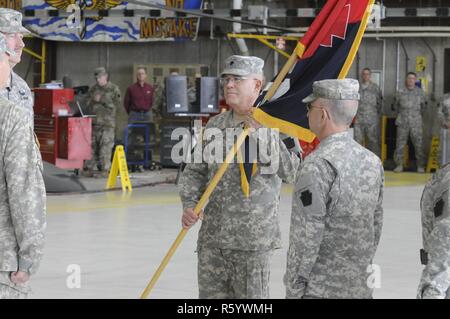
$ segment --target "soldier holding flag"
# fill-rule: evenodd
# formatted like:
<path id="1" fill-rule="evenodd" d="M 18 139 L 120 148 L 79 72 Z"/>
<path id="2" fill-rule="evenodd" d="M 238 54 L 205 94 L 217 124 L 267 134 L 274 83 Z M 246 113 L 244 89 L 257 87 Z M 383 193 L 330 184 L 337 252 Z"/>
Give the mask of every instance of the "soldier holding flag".
<path id="1" fill-rule="evenodd" d="M 276 144 L 278 150 L 277 159 L 279 163 L 278 170 L 271 174 L 263 174 L 260 164 L 250 181 L 248 197 L 241 191 L 242 171 L 239 164 L 231 164 L 211 196 L 203 214 L 203 219 L 198 238 L 198 281 L 200 298 L 269 298 L 269 263 L 273 250 L 281 247 L 281 239 L 278 210 L 282 179 L 292 182 L 300 159 L 287 148 L 276 132 L 268 129 L 269 133 L 268 144 Z M 231 56 L 225 62 L 226 66 L 222 74 L 222 80 L 226 102 L 233 109 L 214 117 L 208 122 L 206 129 L 217 128 L 223 132 L 228 128 L 240 129 L 245 124 L 255 128 L 261 127 L 249 117 L 263 84 L 263 71 L 264 61 L 258 57 Z M 214 163 L 194 163 L 186 166 L 180 181 L 180 194 L 183 206 L 182 224 L 185 229 L 190 227 L 199 219 L 193 210 L 213 175 L 218 169 L 220 164 Z"/>

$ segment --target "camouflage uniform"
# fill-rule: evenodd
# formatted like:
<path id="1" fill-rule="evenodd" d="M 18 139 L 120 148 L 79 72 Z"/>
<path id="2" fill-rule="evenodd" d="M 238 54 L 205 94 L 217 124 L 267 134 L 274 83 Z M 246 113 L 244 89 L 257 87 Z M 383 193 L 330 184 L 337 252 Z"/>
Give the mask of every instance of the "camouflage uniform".
<path id="1" fill-rule="evenodd" d="M 154 101 L 152 109 L 153 116 L 155 122 L 159 123 L 162 117 L 162 110 L 164 109 L 165 99 L 165 94 L 164 85 L 160 83 L 155 83 L 154 86 Z"/>
<path id="2" fill-rule="evenodd" d="M 262 251 L 250 251 L 230 249 L 210 248 L 199 248 L 198 253 L 198 279 L 200 291 L 199 299 L 204 299 L 213 298 L 220 299 L 233 298 L 240 299 L 269 299 L 270 258 L 272 255 L 272 250 Z"/>
<path id="3" fill-rule="evenodd" d="M 32 32 L 22 26 L 22 14 L 18 11 L 12 9 L 6 8 L 0 8 L 0 32 L 5 33 L 17 33 L 28 34 Z"/>
<path id="4" fill-rule="evenodd" d="M 380 128 L 381 106 L 381 92 L 379 88 L 376 84 L 370 82 L 366 88 L 361 83 L 359 92 L 361 96 L 356 117 L 354 128 L 354 132 L 355 140 L 362 145 L 363 145 L 366 135 L 368 140 L 368 149 L 375 153 L 379 158 L 381 155 Z"/>
<path id="5" fill-rule="evenodd" d="M 440 124 L 444 127 L 447 128 L 446 124 L 450 122 L 449 118 L 450 116 L 450 93 L 444 95 L 438 109 L 438 116 Z"/>
<path id="6" fill-rule="evenodd" d="M 381 235 L 383 209 L 382 205 L 384 174 L 380 159 L 353 140 L 349 133 L 347 131 L 333 134 L 323 139 L 316 150 L 307 157 L 300 167 L 296 179 L 294 191 L 290 230 L 289 250 L 287 256 L 287 269 L 284 278 L 287 298 L 371 298 L 373 292 L 366 283 L 369 276 L 367 270 L 374 257 Z M 313 91 L 316 96 L 331 99 L 338 98 L 331 95 L 331 84 L 338 85 L 338 79 L 314 82 Z M 343 100 L 356 98 L 342 90 L 337 92 Z M 309 97 L 304 102 L 313 102 Z M 353 90 L 357 97 L 358 88 Z"/>
<path id="7" fill-rule="evenodd" d="M 445 298 L 450 299 L 450 208 L 449 204 L 450 194 L 450 166 L 448 163 L 439 170 L 427 184 L 424 189 L 421 201 L 423 246 L 428 258 L 423 258 L 422 263 L 426 265 L 423 271 L 418 290 L 417 298 Z"/>
<path id="8" fill-rule="evenodd" d="M 241 175 L 238 163 L 231 163 L 209 199 L 205 209 L 197 243 L 198 249 L 198 281 L 200 298 L 269 298 L 269 260 L 273 250 L 281 247 L 281 237 L 278 212 L 282 179 L 292 183 L 300 159 L 288 150 L 274 130 L 267 130 L 270 132 L 262 142 L 279 150 L 277 157 L 279 161 L 278 172 L 271 174 L 261 174 L 262 163 L 250 181 L 250 196 L 246 198 L 241 189 Z M 192 163 L 187 165 L 181 177 L 179 185 L 183 209 L 195 207 L 205 189 L 221 165 L 206 157 L 203 163 Z M 224 136 L 224 154 L 227 154 L 225 134 L 226 128 L 243 128 L 243 123 L 233 111 L 227 111 L 210 119 L 205 129 L 215 128 L 220 130 Z M 236 63 L 243 60 L 239 57 L 234 57 Z M 209 143 L 204 141 L 204 148 Z M 253 56 L 244 59 L 255 59 Z"/>
<path id="9" fill-rule="evenodd" d="M 0 96 L 25 109 L 27 117 L 30 122 L 32 127 L 34 127 L 34 116 L 33 105 L 34 105 L 32 93 L 27 83 L 19 76 L 15 72 L 11 72 L 10 82 L 4 88 L 0 89 Z M 5 33 L 30 33 L 27 29 L 22 26 L 22 15 L 20 12 L 10 9 L 0 8 L 0 32 Z"/>
<path id="10" fill-rule="evenodd" d="M 106 172 L 110 169 L 111 163 L 112 150 L 114 145 L 116 114 L 116 110 L 120 107 L 121 101 L 120 89 L 114 84 L 109 82 L 103 87 L 97 84 L 96 84 L 90 88 L 87 99 L 89 107 L 96 116 L 93 121 L 92 152 L 92 159 L 87 161 L 86 165 L 89 170 L 94 170 L 100 160 L 102 170 Z M 99 102 L 94 102 L 94 96 L 98 94 L 102 95 Z"/>
<path id="11" fill-rule="evenodd" d="M 285 282 L 287 289 L 287 297 L 293 298 L 307 296 L 323 298 L 371 298 L 372 292 L 365 283 L 368 277 L 367 268 L 372 262 L 381 234 L 382 218 L 383 170 L 380 160 L 351 139 L 347 132 L 333 135 L 320 142 L 319 148 L 309 156 L 301 166 L 295 185 L 291 220 L 290 241 Z"/>
<path id="12" fill-rule="evenodd" d="M 251 284 L 256 278 L 239 272 L 247 266 L 248 270 L 255 271 L 256 264 L 260 268 L 259 277 L 263 274 L 264 278 L 268 278 L 268 260 L 272 250 L 281 247 L 281 238 L 278 213 L 279 200 L 282 178 L 292 183 L 299 160 L 296 156 L 290 153 L 282 141 L 272 134 L 268 143 L 279 143 L 280 162 L 278 174 L 263 175 L 259 172 L 252 177 L 250 185 L 250 195 L 247 199 L 241 191 L 241 175 L 238 163 L 231 164 L 211 196 L 205 210 L 198 240 L 199 267 L 198 269 L 200 298 L 253 298 L 259 298 L 268 297 L 268 280 L 264 282 L 262 288 Z M 187 164 L 180 181 L 180 194 L 184 208 L 194 208 L 206 187 L 221 165 L 216 163 L 209 164 Z M 242 127 L 242 123 L 235 123 L 233 119 L 233 111 L 227 111 L 210 119 L 205 129 L 219 128 L 225 136 L 225 128 Z M 219 283 L 216 278 L 219 273 L 228 273 Z M 233 281 L 233 287 L 229 287 L 224 283 Z M 232 280 L 240 277 L 248 279 L 236 281 Z M 224 260 L 217 255 L 229 256 Z M 234 272 L 226 265 L 233 265 Z M 218 264 L 218 259 L 222 260 L 222 264 Z M 224 147 L 224 155 L 228 151 Z M 245 286 L 239 288 L 239 283 Z M 205 148 L 208 143 L 204 141 Z"/>
<path id="13" fill-rule="evenodd" d="M 9 278 L 10 273 L 18 270 L 27 272 L 32 275 L 36 272 L 43 254 L 44 232 L 46 225 L 46 193 L 42 173 L 43 167 L 40 153 L 35 142 L 32 128 L 25 119 L 25 111 L 0 97 L 0 150 L 3 164 L 0 173 L 0 240 L 1 244 L 0 251 L 0 298 L 25 298 L 30 290 L 27 284 L 13 284 Z"/>
<path id="14" fill-rule="evenodd" d="M 31 125 L 34 126 L 34 122 L 33 99 L 32 94 L 30 89 L 27 84 L 22 78 L 12 71 L 11 74 L 10 80 L 6 87 L 0 90 L 0 96 L 6 99 L 23 108 L 26 112 L 27 118 Z"/>
<path id="15" fill-rule="evenodd" d="M 407 88 L 400 90 L 396 95 L 394 105 L 398 115 L 396 121 L 397 129 L 396 148 L 394 156 L 395 163 L 399 166 L 401 166 L 403 162 L 403 153 L 404 147 L 407 143 L 409 135 L 411 139 L 414 146 L 418 167 L 425 167 L 426 161 L 423 146 L 423 140 L 422 115 L 425 111 L 426 105 L 426 101 L 424 91 L 416 87 L 411 90 Z"/>
<path id="16" fill-rule="evenodd" d="M 450 125 L 450 94 L 445 94 L 442 98 L 441 102 L 439 103 L 437 112 L 438 122 L 440 126 L 441 130 L 440 135 L 441 135 L 441 139 L 439 145 L 438 157 L 441 163 L 441 165 L 446 163 L 445 162 L 445 158 L 443 158 L 443 152 L 445 149 L 445 140 L 441 140 L 446 136 L 442 134 L 448 134 L 447 129 L 448 131 L 448 125 Z"/>
<path id="17" fill-rule="evenodd" d="M 162 124 L 163 113 L 162 112 L 164 106 L 163 103 L 165 103 L 164 91 L 164 87 L 163 84 L 159 83 L 155 83 L 154 86 L 154 100 L 153 105 L 151 110 L 153 119 L 153 122 L 155 126 L 156 140 L 157 145 L 159 145 L 160 141 L 160 132 Z"/>

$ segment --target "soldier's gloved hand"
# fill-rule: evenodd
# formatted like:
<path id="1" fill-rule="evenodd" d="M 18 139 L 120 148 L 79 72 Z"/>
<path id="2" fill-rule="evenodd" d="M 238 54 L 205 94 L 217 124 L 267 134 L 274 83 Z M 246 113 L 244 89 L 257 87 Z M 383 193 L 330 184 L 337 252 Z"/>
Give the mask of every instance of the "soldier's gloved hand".
<path id="1" fill-rule="evenodd" d="M 29 275 L 28 272 L 18 271 L 17 272 L 13 272 L 10 274 L 10 278 L 13 283 L 20 284 L 26 283 L 29 279 Z"/>
<path id="2" fill-rule="evenodd" d="M 199 216 L 196 215 L 193 208 L 186 208 L 183 213 L 182 218 L 182 227 L 186 229 L 190 228 L 191 226 L 195 224 L 198 220 L 203 218 L 203 210 L 201 211 Z"/>

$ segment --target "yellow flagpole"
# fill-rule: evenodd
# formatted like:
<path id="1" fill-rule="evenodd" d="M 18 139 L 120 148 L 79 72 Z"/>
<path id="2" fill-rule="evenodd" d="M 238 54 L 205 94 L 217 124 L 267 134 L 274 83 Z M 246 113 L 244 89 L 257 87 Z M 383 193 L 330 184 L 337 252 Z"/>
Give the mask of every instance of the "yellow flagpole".
<path id="1" fill-rule="evenodd" d="M 220 180 L 223 176 L 226 170 L 244 141 L 249 132 L 246 127 L 238 138 L 236 143 L 227 155 L 224 162 L 214 176 L 194 209 L 194 213 L 198 216 Z M 179 246 L 187 233 L 188 229 L 182 229 L 175 240 L 148 284 L 140 297 L 142 299 L 146 299 L 156 283 L 156 282 Z M 287 74 L 295 63 L 299 54 L 303 52 L 304 48 L 299 42 L 299 44 L 290 57 L 280 72 L 264 98 L 264 101 L 270 100 L 273 96 Z"/>
<path id="2" fill-rule="evenodd" d="M 210 196 L 213 191 L 224 174 L 230 163 L 233 159 L 237 151 L 244 141 L 248 133 L 248 129 L 245 129 L 240 135 L 237 140 L 232 149 L 227 155 L 225 160 L 218 170 L 203 194 L 201 198 L 195 207 L 194 211 L 198 216 L 203 207 L 206 203 Z M 141 296 L 141 299 L 145 299 L 148 295 L 151 290 L 162 272 L 166 266 L 183 239 L 187 233 L 187 229 L 182 229 L 166 255 L 144 291 Z"/>

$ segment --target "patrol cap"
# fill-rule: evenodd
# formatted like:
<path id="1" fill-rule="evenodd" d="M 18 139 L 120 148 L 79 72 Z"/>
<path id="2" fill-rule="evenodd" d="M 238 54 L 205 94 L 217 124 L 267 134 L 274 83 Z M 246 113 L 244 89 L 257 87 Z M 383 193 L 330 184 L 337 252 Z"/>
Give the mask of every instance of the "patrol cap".
<path id="1" fill-rule="evenodd" d="M 11 56 L 15 56 L 15 52 L 14 51 L 9 49 L 7 46 L 6 40 L 3 34 L 0 33 L 0 54 L 6 53 Z"/>
<path id="2" fill-rule="evenodd" d="M 94 74 L 96 77 L 104 74 L 107 74 L 107 72 L 105 68 L 103 67 L 99 67 L 95 69 Z"/>
<path id="3" fill-rule="evenodd" d="M 31 32 L 22 26 L 22 14 L 19 12 L 15 10 L 7 8 L 0 8 L 0 32 L 7 33 L 31 33 Z"/>
<path id="4" fill-rule="evenodd" d="M 258 74 L 263 75 L 264 60 L 258 57 L 252 56 L 246 56 L 232 55 L 225 60 L 225 66 L 221 76 L 228 74 L 230 75 L 245 76 L 252 74 Z"/>
<path id="5" fill-rule="evenodd" d="M 308 96 L 301 101 L 305 103 L 309 103 L 319 98 L 322 98 L 332 100 L 360 100 L 359 89 L 359 82 L 354 79 L 338 79 L 340 80 L 332 79 L 334 80 L 328 79 L 330 80 L 315 81 L 313 84 L 313 92 Z"/>

